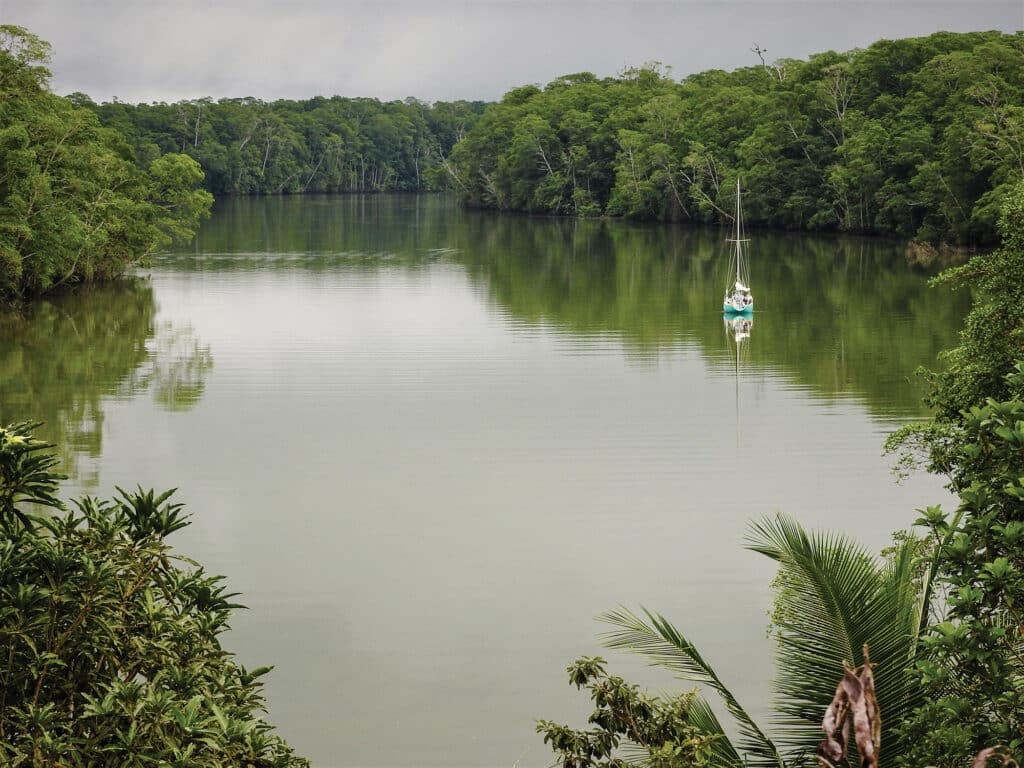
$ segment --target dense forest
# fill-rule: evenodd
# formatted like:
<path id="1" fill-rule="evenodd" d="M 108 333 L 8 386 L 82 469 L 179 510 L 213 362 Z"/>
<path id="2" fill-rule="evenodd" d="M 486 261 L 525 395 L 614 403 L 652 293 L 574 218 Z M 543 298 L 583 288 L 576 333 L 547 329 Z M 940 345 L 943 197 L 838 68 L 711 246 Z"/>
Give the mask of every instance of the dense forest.
<path id="1" fill-rule="evenodd" d="M 710 70 L 675 82 L 657 65 L 625 71 L 620 77 L 601 79 L 587 72 L 560 77 L 543 88 L 529 85 L 513 90 L 488 110 L 452 153 L 451 165 L 462 200 L 473 206 L 574 215 L 618 215 L 643 219 L 713 221 L 728 218 L 738 176 L 746 190 L 746 213 L 750 223 L 777 228 L 889 234 L 932 241 L 979 244 L 994 242 L 996 216 L 1008 189 L 1024 175 L 1024 34 L 939 33 L 923 38 L 880 41 L 861 51 L 816 53 L 806 61 L 783 59 L 763 63 L 729 72 Z"/>
<path id="2" fill-rule="evenodd" d="M 299 101 L 281 100 L 268 103 L 252 98 L 201 99 L 181 102 L 130 105 L 118 102 L 97 105 L 84 94 L 71 94 L 70 101 L 95 111 L 104 125 L 117 129 L 133 146 L 136 158 L 144 167 L 164 153 L 184 153 L 199 162 L 206 174 L 206 188 L 215 195 L 335 192 L 423 191 L 440 189 L 449 183 L 442 165 L 455 144 L 473 124 L 486 106 L 483 102 L 426 103 L 411 99 L 384 103 L 370 98 L 317 97 Z"/>
<path id="3" fill-rule="evenodd" d="M 469 206 L 580 216 L 609 215 L 654 220 L 716 221 L 728 218 L 737 176 L 746 188 L 748 218 L 753 224 L 786 229 L 860 232 L 966 244 L 994 243 L 996 216 L 1007 189 L 1024 176 L 1024 36 L 987 32 L 880 41 L 865 49 L 769 62 L 755 45 L 761 64 L 731 71 L 710 70 L 675 81 L 656 63 L 606 79 L 584 72 L 560 77 L 543 88 L 530 84 L 510 91 L 499 103 L 394 101 L 334 96 L 265 102 L 252 98 L 201 99 L 168 104 L 95 103 L 83 94 L 71 94 L 70 102 L 94 110 L 103 124 L 124 134 L 143 168 L 165 153 L 182 153 L 197 160 L 206 174 L 206 188 L 216 195 L 455 189 Z"/>
<path id="4" fill-rule="evenodd" d="M 95 114 L 53 94 L 49 88 L 49 44 L 17 26 L 0 26 L 0 297 L 40 293 L 62 284 L 116 276 L 150 252 L 180 238 L 191 239 L 201 218 L 208 214 L 213 197 L 200 187 L 204 175 L 197 162 L 183 154 L 163 154 L 142 167 L 135 162 L 131 150 L 116 130 L 101 126 Z"/>
<path id="5" fill-rule="evenodd" d="M 190 239 L 217 195 L 428 190 L 445 187 L 449 173 L 443 169 L 452 148 L 483 111 L 484 104 L 466 102 L 427 104 L 414 100 L 385 103 L 372 99 L 321 98 L 267 104 L 255 99 L 202 99 L 174 104 L 97 104 L 81 93 L 62 98 L 50 90 L 50 45 L 21 27 L 0 25 L 0 298 L 38 295 L 63 285 L 115 277 L 175 239 Z"/>
<path id="6" fill-rule="evenodd" d="M 3 26 L 0 55 L 0 295 L 38 294 L 61 284 L 114 276 L 173 238 L 191 236 L 214 195 L 435 190 L 453 186 L 466 205 L 577 216 L 612 215 L 639 219 L 711 222 L 728 219 L 736 180 L 742 178 L 749 222 L 775 228 L 890 234 L 930 242 L 984 245 L 994 242 L 996 216 L 1009 187 L 1024 177 L 1024 33 L 939 33 L 923 38 L 879 42 L 863 50 L 768 62 L 755 45 L 761 64 L 729 72 L 707 71 L 675 82 L 656 64 L 602 79 L 586 72 L 558 78 L 544 88 L 530 85 L 511 90 L 499 103 L 394 101 L 334 96 L 266 103 L 254 98 L 199 99 L 171 104 L 95 103 L 83 93 L 62 98 L 49 91 L 48 44 L 20 28 Z"/>

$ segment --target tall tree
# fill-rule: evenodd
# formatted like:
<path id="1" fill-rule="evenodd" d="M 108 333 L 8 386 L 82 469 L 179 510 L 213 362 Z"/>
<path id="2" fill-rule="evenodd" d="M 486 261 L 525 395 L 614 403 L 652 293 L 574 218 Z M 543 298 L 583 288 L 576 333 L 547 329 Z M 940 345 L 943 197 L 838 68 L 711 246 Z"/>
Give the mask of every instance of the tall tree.
<path id="1" fill-rule="evenodd" d="M 201 217 L 207 214 L 213 198 L 200 188 L 203 173 L 191 157 L 169 155 L 152 164 L 148 173 L 133 162 L 130 150 L 115 130 L 102 127 L 92 111 L 48 92 L 49 45 L 20 27 L 0 26 L 0 267 L 0 297 L 39 293 L 65 283 L 119 275 L 149 253 L 178 237 L 190 237 Z"/>

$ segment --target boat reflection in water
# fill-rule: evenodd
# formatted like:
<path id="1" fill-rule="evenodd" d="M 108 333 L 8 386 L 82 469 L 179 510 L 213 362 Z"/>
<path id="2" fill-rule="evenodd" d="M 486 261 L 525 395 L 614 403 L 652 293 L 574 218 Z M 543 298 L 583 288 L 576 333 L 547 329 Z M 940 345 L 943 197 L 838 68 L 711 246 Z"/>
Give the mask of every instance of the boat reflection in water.
<path id="1" fill-rule="evenodd" d="M 727 313 L 722 316 L 727 337 L 733 341 L 735 346 L 735 367 L 734 371 L 735 387 L 736 429 L 737 448 L 741 442 L 740 428 L 741 420 L 740 384 L 742 372 L 741 360 L 749 358 L 749 348 L 753 323 L 753 318 L 749 315 L 739 315 Z"/>
<path id="2" fill-rule="evenodd" d="M 749 316 L 727 315 L 723 315 L 723 320 L 726 330 L 728 336 L 734 340 L 737 346 L 737 362 L 740 346 L 750 338 L 753 322 L 753 318 Z"/>

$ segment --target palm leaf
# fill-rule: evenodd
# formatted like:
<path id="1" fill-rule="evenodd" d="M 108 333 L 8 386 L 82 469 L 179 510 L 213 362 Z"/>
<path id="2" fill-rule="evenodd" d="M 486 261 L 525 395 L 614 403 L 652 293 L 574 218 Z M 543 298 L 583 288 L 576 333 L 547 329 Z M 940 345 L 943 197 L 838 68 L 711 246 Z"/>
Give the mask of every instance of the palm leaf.
<path id="1" fill-rule="evenodd" d="M 689 723 L 704 733 L 718 736 L 712 744 L 710 758 L 708 764 L 710 768 L 735 768 L 743 764 L 743 760 L 724 731 L 717 717 L 706 700 L 696 695 L 692 701 L 689 712 Z"/>
<path id="2" fill-rule="evenodd" d="M 779 741 L 788 756 L 796 757 L 813 750 L 821 738 L 821 719 L 833 696 L 845 662 L 856 666 L 863 662 L 862 646 L 869 646 L 882 721 L 896 724 L 921 702 L 919 686 L 914 685 L 913 664 L 921 613 L 921 594 L 915 578 L 914 543 L 901 543 L 888 563 L 882 566 L 866 549 L 840 534 L 806 531 L 790 517 L 781 516 L 752 525 L 749 547 L 777 561 L 780 567 L 775 619 L 777 646 L 775 690 Z M 893 737 L 883 725 L 883 751 Z"/>
<path id="3" fill-rule="evenodd" d="M 784 768 L 784 762 L 775 746 L 740 705 L 692 643 L 682 636 L 670 622 L 660 615 L 644 609 L 646 620 L 626 608 L 600 615 L 599 620 L 620 628 L 602 635 L 602 640 L 607 647 L 625 650 L 645 656 L 655 665 L 671 670 L 684 679 L 708 686 L 720 696 L 728 712 L 735 719 L 740 736 L 739 749 L 751 757 L 750 766 Z M 696 713 L 707 722 L 709 711 Z M 730 742 L 728 748 L 735 755 L 737 751 Z M 727 747 L 722 746 L 720 754 L 725 757 Z"/>

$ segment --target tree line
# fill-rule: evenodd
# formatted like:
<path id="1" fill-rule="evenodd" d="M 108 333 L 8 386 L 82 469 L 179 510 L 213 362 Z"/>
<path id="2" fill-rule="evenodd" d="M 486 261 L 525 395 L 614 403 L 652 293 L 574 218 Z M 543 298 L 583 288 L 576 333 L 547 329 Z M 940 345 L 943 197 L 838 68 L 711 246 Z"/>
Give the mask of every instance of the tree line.
<path id="1" fill-rule="evenodd" d="M 577 216 L 612 215 L 639 219 L 714 222 L 729 219 L 736 179 L 742 179 L 750 224 L 776 228 L 895 235 L 924 241 L 982 245 L 995 243 L 997 214 L 1008 189 L 1024 175 L 1024 34 L 942 32 L 926 37 L 877 42 L 865 49 L 769 62 L 755 45 L 760 64 L 731 71 L 711 70 L 676 81 L 658 64 L 626 70 L 619 77 L 599 78 L 587 72 L 561 76 L 543 88 L 531 84 L 509 91 L 499 103 L 392 101 L 337 96 L 267 102 L 252 98 L 197 99 L 168 104 L 95 103 L 82 93 L 68 97 L 125 136 L 143 168 L 165 153 L 179 153 L 194 158 L 204 170 L 206 188 L 216 195 L 435 190 L 453 187 L 466 205 Z"/>
<path id="2" fill-rule="evenodd" d="M 49 89 L 50 44 L 17 25 L 0 26 L 0 298 L 38 295 L 62 285 L 112 278 L 173 240 L 191 238 L 217 195 L 323 192 L 424 191 L 447 186 L 446 157 L 483 111 L 483 102 L 424 103 L 413 99 L 384 103 L 374 99 L 337 97 L 266 103 L 256 99 L 199 99 L 170 104 L 97 104 L 82 93 L 60 98 Z"/>
<path id="3" fill-rule="evenodd" d="M 252 98 L 198 99 L 169 104 L 95 103 L 83 93 L 60 98 L 49 90 L 49 45 L 20 27 L 3 26 L 0 37 L 0 296 L 37 294 L 66 283 L 111 277 L 176 237 L 190 237 L 216 195 L 435 190 L 452 186 L 466 205 L 579 216 L 611 215 L 641 219 L 707 222 L 727 220 L 736 179 L 743 179 L 750 223 L 777 228 L 860 232 L 966 244 L 992 244 L 998 210 L 1010 187 L 1024 175 L 1024 34 L 940 33 L 923 38 L 879 42 L 863 50 L 814 54 L 806 61 L 786 59 L 761 64 L 728 72 L 713 69 L 675 82 L 657 65 L 628 70 L 613 79 L 581 73 L 511 90 L 499 103 L 395 101 L 337 97 L 265 102 Z"/>
<path id="4" fill-rule="evenodd" d="M 96 104 L 85 94 L 71 94 L 70 101 L 95 112 L 104 125 L 117 129 L 129 142 L 139 163 L 144 166 L 166 153 L 180 153 L 195 159 L 205 171 L 206 188 L 216 196 L 255 194 L 291 194 L 329 192 L 427 191 L 440 189 L 448 184 L 443 165 L 452 148 L 473 125 L 486 104 L 466 101 L 427 103 L 411 98 L 383 103 L 374 98 L 316 97 L 308 99 L 266 102 L 253 98 L 205 98 L 174 103 L 128 104 L 119 102 Z"/>
<path id="5" fill-rule="evenodd" d="M 860 51 L 818 53 L 804 60 L 784 59 L 769 63 L 755 45 L 761 64 L 731 71 L 711 70 L 674 81 L 659 64 L 628 70 L 614 78 L 599 78 L 587 72 L 560 77 L 542 88 L 530 84 L 513 90 L 489 108 L 453 152 L 450 164 L 454 184 L 465 204 L 490 208 L 585 216 L 604 214 L 654 220 L 727 221 L 738 177 L 743 181 L 748 223 L 784 229 L 860 232 L 964 244 L 994 243 L 999 206 L 1014 183 L 1024 177 L 1024 35 L 992 32 L 959 34 L 943 32 L 920 38 L 880 41 Z"/>

